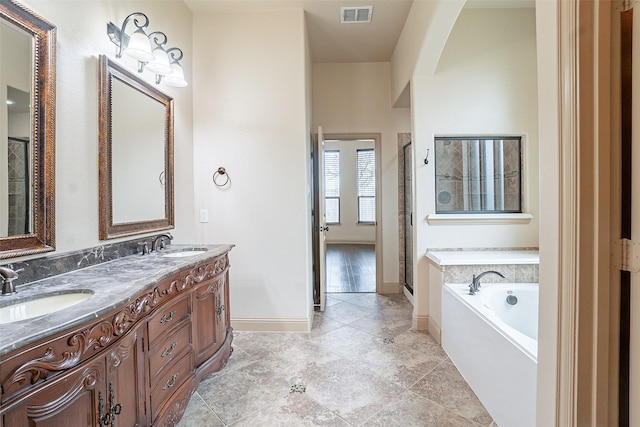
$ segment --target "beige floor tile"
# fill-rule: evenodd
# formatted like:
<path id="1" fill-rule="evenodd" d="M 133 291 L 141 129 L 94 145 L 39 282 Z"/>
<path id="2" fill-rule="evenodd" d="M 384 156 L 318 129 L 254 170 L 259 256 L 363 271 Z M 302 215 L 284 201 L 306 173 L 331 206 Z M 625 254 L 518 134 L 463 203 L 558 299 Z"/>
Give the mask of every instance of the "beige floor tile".
<path id="1" fill-rule="evenodd" d="M 410 389 L 414 392 L 438 403 L 453 412 L 463 417 L 476 422 L 481 425 L 486 426 L 491 424 L 492 418 L 477 398 L 469 386 L 455 367 L 449 360 L 445 360 Z"/>
<path id="2" fill-rule="evenodd" d="M 380 345 L 375 336 L 348 326 L 342 327 L 327 333 L 317 338 L 315 341 L 323 350 L 332 352 L 346 359 L 353 359 L 364 355 Z"/>
<path id="3" fill-rule="evenodd" d="M 224 427 L 224 423 L 220 420 L 213 410 L 209 408 L 197 392 L 192 397 L 182 419 L 177 426 L 180 427 Z"/>
<path id="4" fill-rule="evenodd" d="M 363 368 L 360 363 L 344 360 L 340 363 L 335 363 L 313 366 L 300 373 L 306 384 L 306 393 L 322 405 L 328 408 L 352 425 L 359 425 L 372 416 L 383 406 L 395 400 L 402 392 L 401 388 Z"/>
<path id="5" fill-rule="evenodd" d="M 492 419 L 441 348 L 427 332 L 411 330 L 412 306 L 403 295 L 349 294 L 329 294 L 327 311 L 314 313 L 313 328 L 309 334 L 298 333 L 234 332 L 234 351 L 227 366 L 221 371 L 205 378 L 192 398 L 179 427 L 254 426 L 258 427 L 283 426 L 442 426 L 490 426 Z"/>
<path id="6" fill-rule="evenodd" d="M 386 427 L 391 426 L 414 427 L 479 427 L 477 424 L 450 411 L 430 400 L 426 398 L 407 391 L 397 401 L 390 404 L 364 423 L 368 427 Z"/>
<path id="7" fill-rule="evenodd" d="M 290 391 L 290 385 L 281 377 L 273 372 L 265 363 L 256 362 L 247 366 L 217 377 L 207 379 L 201 382 L 198 389 L 199 394 L 206 403 L 227 426 L 231 423 L 258 410 L 276 405 L 280 398 L 287 395 Z"/>
<path id="8" fill-rule="evenodd" d="M 342 420 L 334 413 L 303 393 L 290 393 L 288 396 L 284 397 L 275 405 L 255 412 L 232 424 L 235 427 L 282 427 L 323 426 L 346 427 L 350 425 Z"/>
<path id="9" fill-rule="evenodd" d="M 370 315 L 371 311 L 353 304 L 348 301 L 343 301 L 341 303 L 329 306 L 325 308 L 324 316 L 331 319 L 338 321 L 344 324 L 348 324 Z"/>

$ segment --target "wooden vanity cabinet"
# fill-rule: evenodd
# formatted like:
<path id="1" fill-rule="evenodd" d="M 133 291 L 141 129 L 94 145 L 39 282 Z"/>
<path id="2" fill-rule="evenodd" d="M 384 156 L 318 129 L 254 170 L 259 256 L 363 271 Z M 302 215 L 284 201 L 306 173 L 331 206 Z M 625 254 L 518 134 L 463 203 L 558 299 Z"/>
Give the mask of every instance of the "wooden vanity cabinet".
<path id="1" fill-rule="evenodd" d="M 199 381 L 204 375 L 221 369 L 225 366 L 232 351 L 231 344 L 233 337 L 229 321 L 228 274 L 228 257 L 224 254 L 211 260 L 205 261 L 194 268 L 182 271 L 163 281 L 131 303 L 85 325 L 43 340 L 28 348 L 19 349 L 0 357 L 0 384 L 3 388 L 0 403 L 0 426 L 14 427 L 48 426 L 173 426 L 180 420 Z"/>
<path id="2" fill-rule="evenodd" d="M 37 390 L 22 399 L 11 407 L 5 410 L 2 416 L 3 425 L 12 427 L 43 426 L 97 426 L 99 418 L 98 414 L 99 396 L 105 397 L 106 393 L 106 382 L 104 358 L 84 364 L 57 378 L 38 387 Z"/>
<path id="3" fill-rule="evenodd" d="M 194 308 L 193 325 L 197 332 L 194 336 L 194 343 L 196 359 L 196 363 L 200 368 L 199 376 L 203 376 L 210 372 L 218 370 L 223 366 L 217 366 L 219 361 L 211 358 L 221 347 L 225 341 L 229 330 L 229 301 L 227 289 L 228 275 L 228 269 L 225 268 L 221 273 L 195 287 L 192 300 Z"/>
<path id="4" fill-rule="evenodd" d="M 145 424 L 144 407 L 144 397 L 139 386 L 144 384 L 141 369 L 142 341 L 140 332 L 136 330 L 130 332 L 107 354 L 90 360 L 28 391 L 25 396 L 3 414 L 4 426 L 90 426 L 109 425 L 112 418 L 120 425 L 133 426 L 140 426 Z"/>
<path id="5" fill-rule="evenodd" d="M 99 420 L 100 418 L 100 406 L 104 404 L 103 414 L 110 414 L 112 403 L 116 412 L 117 426 L 144 426 L 146 422 L 145 406 L 146 404 L 144 358 L 144 340 L 143 327 L 140 328 L 122 339 L 115 348 L 108 352 L 106 358 L 107 371 L 106 376 L 107 387 L 102 404 L 99 400 Z M 113 390 L 113 397 L 110 395 Z"/>

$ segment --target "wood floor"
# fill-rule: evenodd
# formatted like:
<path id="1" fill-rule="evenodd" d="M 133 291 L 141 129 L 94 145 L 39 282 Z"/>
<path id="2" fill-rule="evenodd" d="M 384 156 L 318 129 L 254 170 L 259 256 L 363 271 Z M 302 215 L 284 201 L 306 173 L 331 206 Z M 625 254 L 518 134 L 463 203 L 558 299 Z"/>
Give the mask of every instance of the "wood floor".
<path id="1" fill-rule="evenodd" d="M 376 271 L 375 248 L 375 244 L 327 244 L 326 260 L 327 278 L 327 293 L 376 292 Z"/>

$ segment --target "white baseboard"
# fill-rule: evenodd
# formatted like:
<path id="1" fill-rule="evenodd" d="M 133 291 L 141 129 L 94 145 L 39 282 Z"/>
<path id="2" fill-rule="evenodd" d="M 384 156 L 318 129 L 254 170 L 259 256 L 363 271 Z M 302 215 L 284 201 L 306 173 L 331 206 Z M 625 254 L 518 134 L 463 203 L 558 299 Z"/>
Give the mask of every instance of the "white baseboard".
<path id="1" fill-rule="evenodd" d="M 231 326 L 235 331 L 246 332 L 254 331 L 267 332 L 289 332 L 308 333 L 311 329 L 313 318 L 284 318 L 280 319 L 274 318 L 231 318 Z"/>
<path id="2" fill-rule="evenodd" d="M 384 283 L 380 286 L 379 293 L 382 294 L 398 294 L 402 292 L 402 285 L 398 283 Z"/>
<path id="3" fill-rule="evenodd" d="M 331 240 L 327 239 L 325 244 L 349 244 L 370 245 L 375 245 L 375 240 L 373 241 L 364 241 L 344 240 Z"/>
<path id="4" fill-rule="evenodd" d="M 417 330 L 428 330 L 429 326 L 429 316 L 415 316 L 414 314 L 413 323 L 413 328 Z"/>
<path id="5" fill-rule="evenodd" d="M 414 297 L 405 286 L 402 286 L 402 291 L 411 304 L 414 305 Z"/>
<path id="6" fill-rule="evenodd" d="M 440 326 L 435 323 L 430 317 L 428 320 L 428 330 L 431 335 L 436 341 L 439 344 L 441 344 L 441 330 Z"/>

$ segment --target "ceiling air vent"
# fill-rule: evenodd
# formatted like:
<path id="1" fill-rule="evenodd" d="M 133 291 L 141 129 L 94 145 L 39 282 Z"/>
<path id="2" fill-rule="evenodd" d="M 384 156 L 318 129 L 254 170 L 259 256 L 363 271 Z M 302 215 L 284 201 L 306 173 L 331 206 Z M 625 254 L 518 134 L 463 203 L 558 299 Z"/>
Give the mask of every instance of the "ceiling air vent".
<path id="1" fill-rule="evenodd" d="M 366 6 L 362 7 L 341 7 L 341 23 L 364 23 L 371 22 L 371 18 L 373 6 Z"/>

